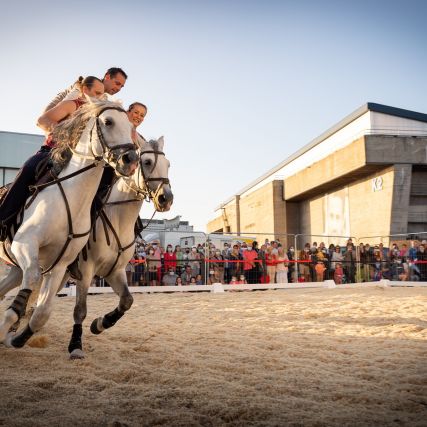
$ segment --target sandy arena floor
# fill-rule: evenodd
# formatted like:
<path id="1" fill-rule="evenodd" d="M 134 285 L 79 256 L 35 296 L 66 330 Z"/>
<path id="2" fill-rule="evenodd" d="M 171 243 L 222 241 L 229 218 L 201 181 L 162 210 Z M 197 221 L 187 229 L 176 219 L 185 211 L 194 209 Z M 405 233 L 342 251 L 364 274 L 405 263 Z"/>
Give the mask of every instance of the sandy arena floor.
<path id="1" fill-rule="evenodd" d="M 259 426 L 427 426 L 427 288 L 378 288 L 361 289 L 324 289 L 251 292 L 136 295 L 133 307 L 113 328 L 96 337 L 88 331 L 91 320 L 115 307 L 118 301 L 114 295 L 89 296 L 89 315 L 84 327 L 84 345 L 86 360 L 70 361 L 66 350 L 72 327 L 73 298 L 58 298 L 54 311 L 47 325 L 30 346 L 18 351 L 0 346 L 0 426 Z M 1 312 L 11 301 L 1 301 Z"/>

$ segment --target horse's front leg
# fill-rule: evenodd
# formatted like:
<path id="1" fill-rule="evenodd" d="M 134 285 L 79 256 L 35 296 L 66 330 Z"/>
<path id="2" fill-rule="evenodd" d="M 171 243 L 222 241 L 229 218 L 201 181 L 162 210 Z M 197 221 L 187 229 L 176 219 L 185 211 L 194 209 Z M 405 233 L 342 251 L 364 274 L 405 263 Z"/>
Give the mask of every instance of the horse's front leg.
<path id="1" fill-rule="evenodd" d="M 6 345 L 17 348 L 23 347 L 30 337 L 44 326 L 50 316 L 53 306 L 53 302 L 61 284 L 67 267 L 61 264 L 56 266 L 51 272 L 44 275 L 40 292 L 36 307 L 31 317 L 27 326 L 19 333 L 14 336 L 9 334 Z"/>
<path id="2" fill-rule="evenodd" d="M 23 276 L 22 271 L 20 268 L 13 265 L 10 270 L 6 277 L 4 277 L 4 279 L 0 281 L 0 300 L 11 290 L 17 287 L 21 284 Z"/>
<path id="3" fill-rule="evenodd" d="M 133 298 L 128 288 L 127 283 L 126 273 L 124 268 L 120 268 L 120 270 L 113 271 L 106 279 L 115 292 L 120 298 L 119 305 L 112 311 L 103 316 L 96 319 L 92 322 L 90 329 L 92 333 L 99 334 L 103 331 L 115 325 L 115 324 L 124 314 L 128 310 L 129 310 L 133 302 Z"/>
<path id="4" fill-rule="evenodd" d="M 72 335 L 69 343 L 68 350 L 70 354 L 70 359 L 81 359 L 85 357 L 82 344 L 82 324 L 87 315 L 87 298 L 88 290 L 94 274 L 93 267 L 87 266 L 87 264 L 83 264 L 82 273 L 83 277 L 82 280 L 76 283 L 76 303 L 74 309 L 74 322 Z"/>
<path id="5" fill-rule="evenodd" d="M 38 247 L 37 242 L 24 242 L 14 241 L 12 245 L 12 251 L 17 259 L 18 263 L 22 268 L 22 283 L 21 288 L 12 303 L 5 312 L 3 320 L 0 324 L 0 342 L 4 342 L 11 327 L 25 314 L 28 302 L 29 299 L 34 288 L 37 286 L 41 279 L 41 274 L 38 259 Z M 15 272 L 12 278 L 13 280 L 17 279 L 19 273 Z M 9 286 L 13 286 L 11 282 Z"/>

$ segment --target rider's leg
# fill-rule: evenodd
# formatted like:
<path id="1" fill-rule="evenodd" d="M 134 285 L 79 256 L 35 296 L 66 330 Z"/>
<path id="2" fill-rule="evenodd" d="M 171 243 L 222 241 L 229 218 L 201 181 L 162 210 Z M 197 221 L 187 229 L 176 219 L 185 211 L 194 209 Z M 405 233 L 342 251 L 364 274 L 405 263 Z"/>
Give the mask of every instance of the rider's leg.
<path id="1" fill-rule="evenodd" d="M 10 225 L 16 215 L 25 203 L 30 194 L 29 186 L 35 184 L 35 179 L 36 169 L 39 163 L 47 157 L 49 156 L 49 151 L 45 149 L 38 152 L 26 161 L 16 177 L 11 187 L 0 205 L 0 228 L 4 230 Z M 2 242 L 5 238 L 3 231 L 1 238 Z"/>

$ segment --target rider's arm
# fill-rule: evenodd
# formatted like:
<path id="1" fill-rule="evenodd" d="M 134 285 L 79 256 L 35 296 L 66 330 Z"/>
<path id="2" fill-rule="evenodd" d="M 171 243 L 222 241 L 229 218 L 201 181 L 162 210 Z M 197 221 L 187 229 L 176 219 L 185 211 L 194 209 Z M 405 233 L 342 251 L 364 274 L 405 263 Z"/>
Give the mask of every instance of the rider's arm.
<path id="1" fill-rule="evenodd" d="M 48 133 L 52 131 L 54 126 L 61 121 L 76 111 L 77 107 L 75 101 L 61 101 L 58 105 L 51 109 L 47 111 L 41 116 L 37 119 L 37 126 L 39 127 Z"/>

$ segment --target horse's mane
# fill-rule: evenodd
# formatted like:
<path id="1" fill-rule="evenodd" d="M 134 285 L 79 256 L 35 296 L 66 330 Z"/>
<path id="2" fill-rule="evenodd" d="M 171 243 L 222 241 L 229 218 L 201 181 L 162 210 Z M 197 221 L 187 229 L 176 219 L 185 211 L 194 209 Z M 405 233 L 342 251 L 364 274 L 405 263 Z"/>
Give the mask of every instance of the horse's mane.
<path id="1" fill-rule="evenodd" d="M 96 100 L 96 101 L 87 102 L 75 111 L 68 119 L 64 120 L 56 125 L 53 131 L 53 139 L 56 144 L 55 148 L 51 151 L 51 158 L 56 169 L 62 169 L 69 161 L 71 159 L 72 153 L 70 149 L 75 148 L 80 139 L 89 119 L 98 115 L 102 109 L 109 107 L 118 108 L 119 104 L 109 101 Z"/>

